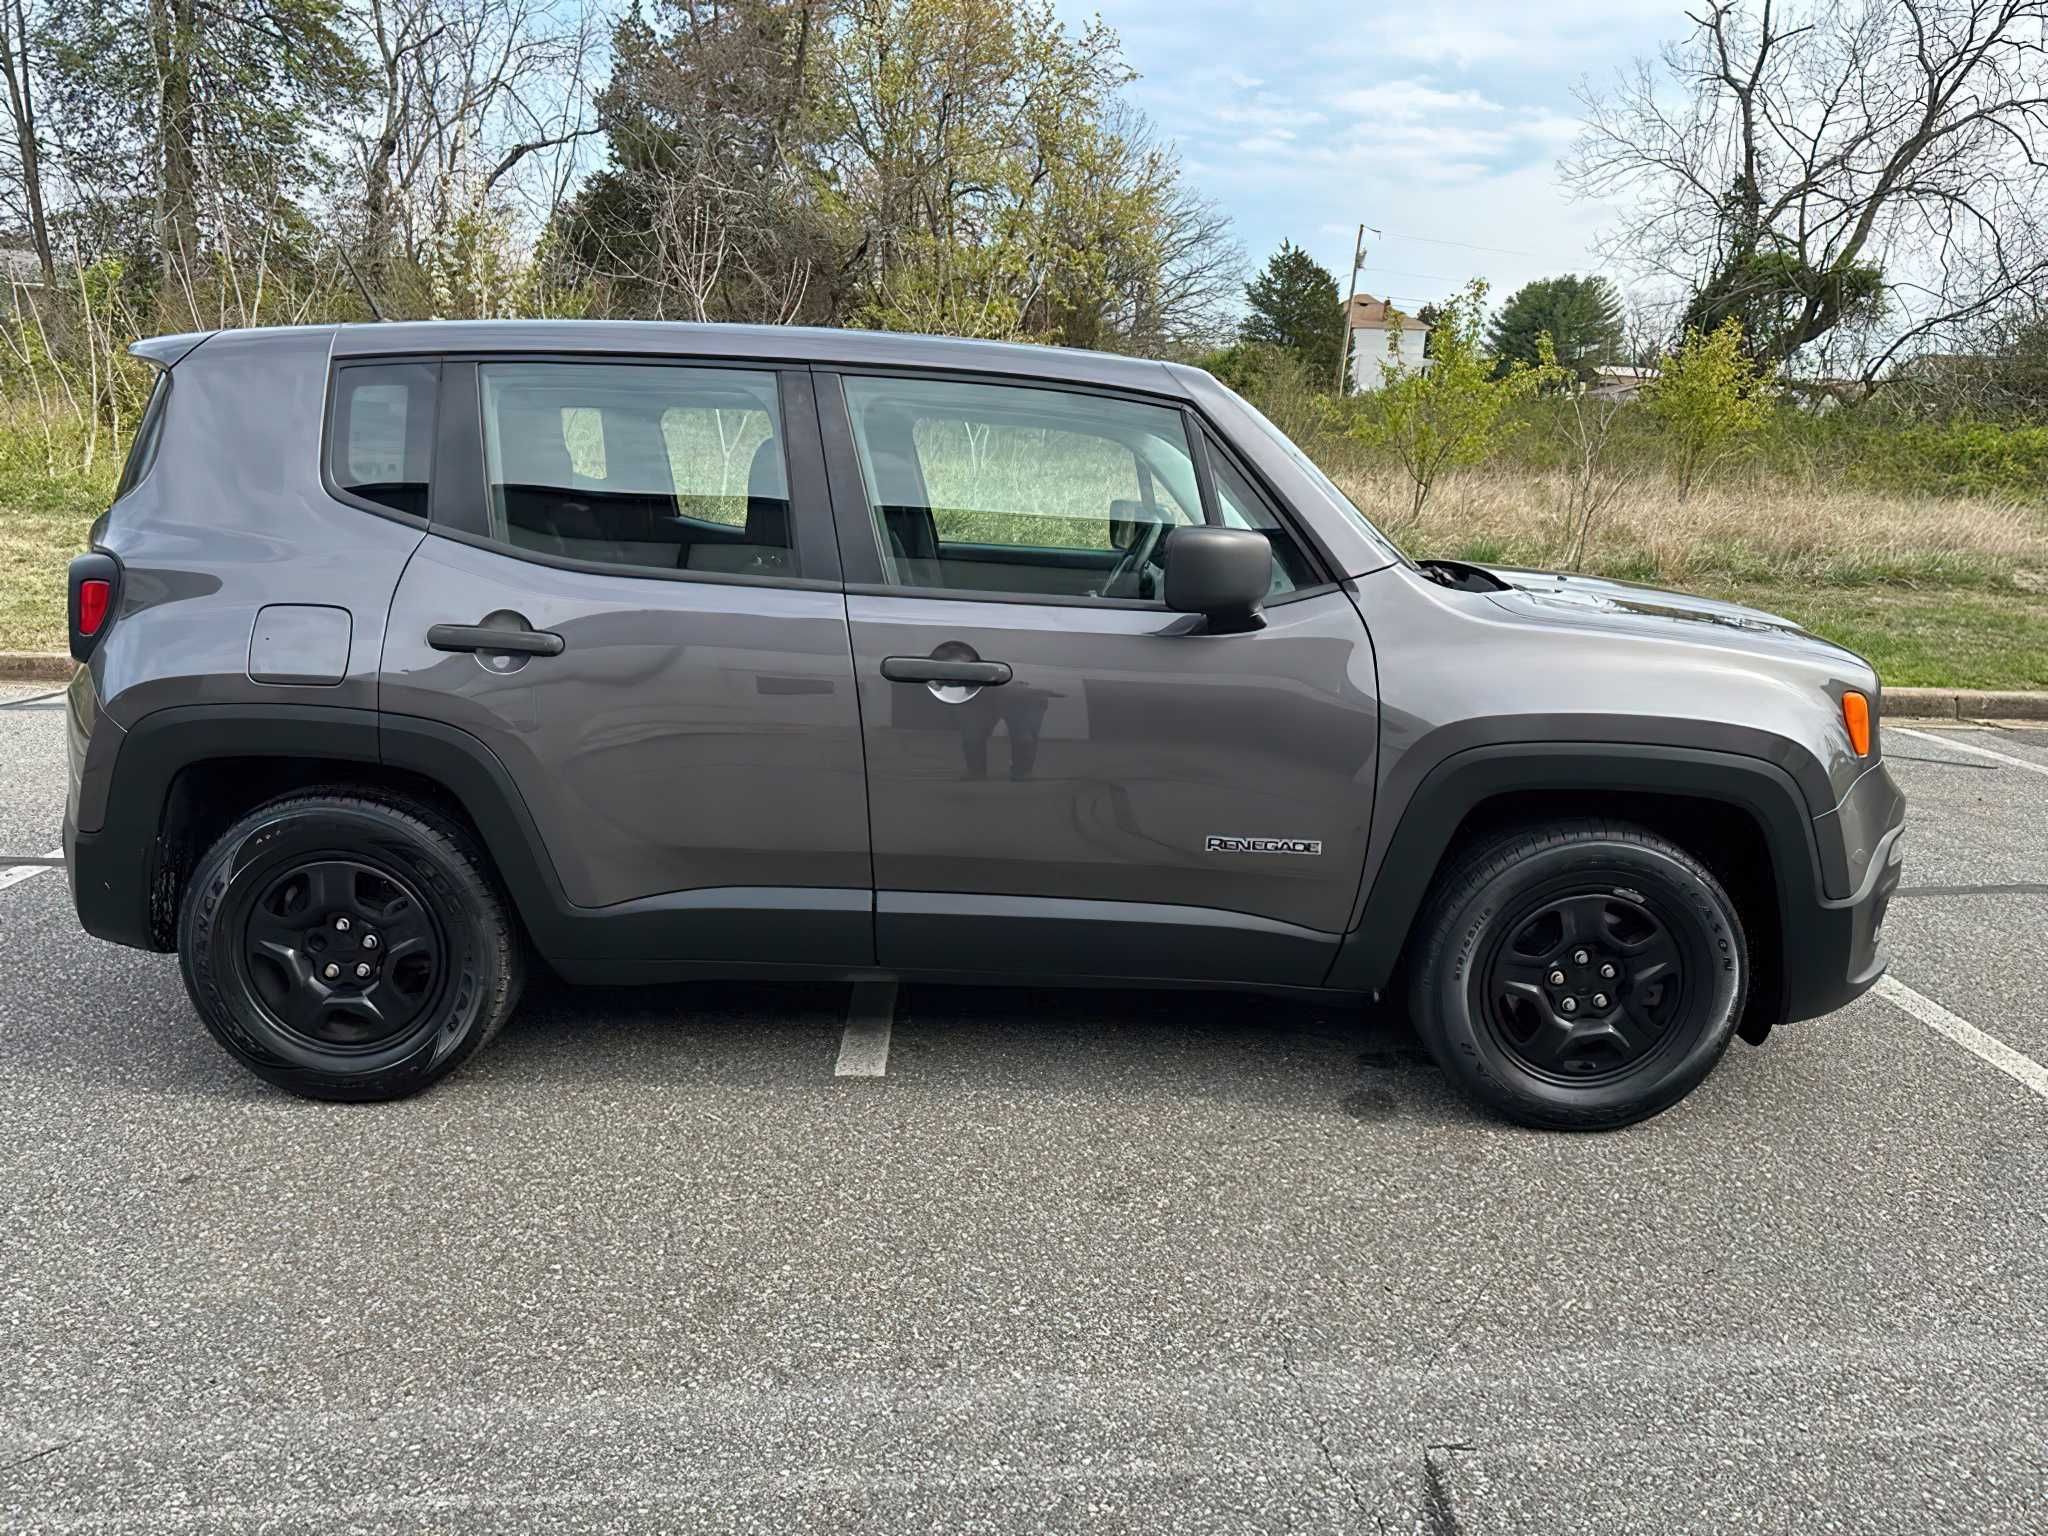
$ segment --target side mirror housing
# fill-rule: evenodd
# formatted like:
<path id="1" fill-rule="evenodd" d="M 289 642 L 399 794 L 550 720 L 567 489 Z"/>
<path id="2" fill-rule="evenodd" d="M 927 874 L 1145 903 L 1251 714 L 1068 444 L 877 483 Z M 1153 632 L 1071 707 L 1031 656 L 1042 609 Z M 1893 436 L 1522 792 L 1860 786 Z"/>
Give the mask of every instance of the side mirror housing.
<path id="1" fill-rule="evenodd" d="M 1184 526 L 1171 531 L 1164 542 L 1165 602 L 1174 611 L 1205 615 L 1211 633 L 1232 633 L 1261 627 L 1260 608 L 1271 587 L 1272 549 L 1264 535 L 1255 531 L 1214 526 Z"/>

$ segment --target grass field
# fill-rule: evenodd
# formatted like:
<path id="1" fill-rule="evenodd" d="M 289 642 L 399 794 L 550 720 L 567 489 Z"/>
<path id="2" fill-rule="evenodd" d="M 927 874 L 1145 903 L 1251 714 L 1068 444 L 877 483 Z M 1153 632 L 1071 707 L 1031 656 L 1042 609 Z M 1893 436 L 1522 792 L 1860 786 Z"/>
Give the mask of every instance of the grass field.
<path id="1" fill-rule="evenodd" d="M 1888 684 L 2048 690 L 2048 507 L 1993 498 L 1889 496 L 1794 482 L 1707 489 L 1683 506 L 1660 483 L 1649 482 L 1594 522 L 1580 567 L 1587 572 L 1738 601 L 1786 616 L 1868 657 Z M 1412 553 L 1545 569 L 1562 567 L 1572 544 L 1563 525 L 1563 482 L 1537 474 L 1483 470 L 1450 479 L 1416 525 L 1403 526 L 1407 489 L 1389 476 L 1339 475 L 1346 492 Z"/>

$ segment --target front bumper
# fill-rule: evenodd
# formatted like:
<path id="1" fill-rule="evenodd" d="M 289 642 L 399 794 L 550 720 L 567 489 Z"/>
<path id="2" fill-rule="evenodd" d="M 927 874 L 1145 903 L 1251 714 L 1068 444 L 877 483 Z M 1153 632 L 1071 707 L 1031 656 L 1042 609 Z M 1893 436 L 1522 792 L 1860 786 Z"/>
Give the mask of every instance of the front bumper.
<path id="1" fill-rule="evenodd" d="M 1840 1008 L 1869 989 L 1884 973 L 1888 963 L 1882 932 L 1888 905 L 1903 876 L 1903 821 L 1886 831 L 1872 850 L 1860 887 L 1845 900 L 1824 900 L 1803 912 L 1786 914 L 1784 965 L 1784 1020 L 1792 1021 L 1817 1017 Z"/>

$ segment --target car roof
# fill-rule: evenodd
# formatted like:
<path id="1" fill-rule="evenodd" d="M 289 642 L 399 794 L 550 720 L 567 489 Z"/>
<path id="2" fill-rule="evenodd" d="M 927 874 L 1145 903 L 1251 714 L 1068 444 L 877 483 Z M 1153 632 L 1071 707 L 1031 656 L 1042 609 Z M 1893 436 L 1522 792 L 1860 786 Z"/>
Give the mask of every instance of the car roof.
<path id="1" fill-rule="evenodd" d="M 415 321 L 294 328 L 230 333 L 243 336 L 320 331 L 330 335 L 335 358 L 361 358 L 428 353 L 602 355 L 702 358 L 855 367 L 900 367 L 1008 375 L 1188 397 L 1180 368 L 1159 361 L 1077 349 L 863 330 L 649 321 L 483 320 L 477 321 Z M 177 343 L 195 343 L 197 338 L 179 337 Z"/>

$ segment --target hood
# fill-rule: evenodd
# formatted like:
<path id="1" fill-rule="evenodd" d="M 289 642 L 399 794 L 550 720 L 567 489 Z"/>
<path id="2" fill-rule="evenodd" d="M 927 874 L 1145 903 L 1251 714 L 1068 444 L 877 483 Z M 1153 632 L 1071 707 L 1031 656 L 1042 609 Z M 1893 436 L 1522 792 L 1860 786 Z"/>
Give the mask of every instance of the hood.
<path id="1" fill-rule="evenodd" d="M 1605 578 L 1487 567 L 1483 571 L 1505 588 L 1489 594 L 1490 600 L 1519 617 L 1642 636 L 1658 633 L 1675 640 L 1727 645 L 1730 649 L 1868 666 L 1851 651 L 1815 635 L 1790 619 L 1736 603 L 1677 593 Z"/>

